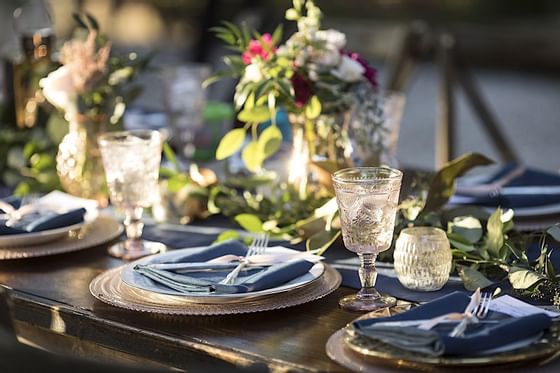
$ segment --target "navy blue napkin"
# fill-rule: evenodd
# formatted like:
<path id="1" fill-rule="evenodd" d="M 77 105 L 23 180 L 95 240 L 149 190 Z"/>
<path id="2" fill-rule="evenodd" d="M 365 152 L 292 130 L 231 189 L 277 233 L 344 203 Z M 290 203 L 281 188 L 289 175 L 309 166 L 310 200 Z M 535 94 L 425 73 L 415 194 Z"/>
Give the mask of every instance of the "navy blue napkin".
<path id="1" fill-rule="evenodd" d="M 525 193 L 496 189 L 487 193 L 471 191 L 462 191 L 459 187 L 456 195 L 450 199 L 450 203 L 455 204 L 467 204 L 491 207 L 513 208 L 534 207 L 543 206 L 560 203 L 560 193 Z M 477 182 L 477 186 L 491 185 L 500 180 L 510 179 L 500 187 L 560 187 L 560 175 L 530 168 L 519 169 L 520 165 L 512 163 L 506 165 L 500 170 Z M 516 175 L 511 178 L 507 175 Z"/>
<path id="2" fill-rule="evenodd" d="M 34 212 L 23 216 L 22 219 L 12 226 L 6 226 L 7 219 L 0 219 L 0 235 L 23 234 L 28 233 L 37 232 L 69 226 L 83 222 L 86 211 L 84 208 L 78 208 L 61 214 L 51 211 L 46 211 Z"/>
<path id="3" fill-rule="evenodd" d="M 449 280 L 443 288 L 439 290 L 430 292 L 424 292 L 407 289 L 402 285 L 396 277 L 391 277 L 380 274 L 378 274 L 377 281 L 375 287 L 379 292 L 397 297 L 399 299 L 415 302 L 428 302 L 446 295 L 456 292 L 462 292 L 467 294 L 467 290 L 464 287 L 462 282 Z M 344 268 L 334 266 L 338 270 L 342 277 L 342 286 L 348 287 L 356 289 L 360 289 L 361 285 L 358 273 L 358 269 Z"/>
<path id="4" fill-rule="evenodd" d="M 198 249 L 182 249 L 140 260 L 131 270 L 127 266 L 120 276 L 127 284 L 150 291 L 167 294 L 186 294 L 194 292 L 203 292 L 227 294 L 252 292 L 271 288 L 279 286 L 305 274 L 313 267 L 314 263 L 302 260 L 288 262 L 266 267 L 250 267 L 242 271 L 235 285 L 223 285 L 218 283 L 232 270 L 205 270 L 185 272 L 150 268 L 150 264 L 173 263 L 185 263 L 204 262 L 228 254 L 243 256 L 247 253 L 247 247 L 239 241 L 231 240 Z"/>
<path id="5" fill-rule="evenodd" d="M 399 348 L 435 356 L 450 355 L 473 355 L 488 350 L 497 348 L 534 337 L 550 327 L 552 321 L 546 314 L 541 313 L 518 318 L 512 318 L 496 312 L 490 311 L 487 317 L 478 324 L 470 324 L 463 337 L 452 337 L 448 335 L 457 324 L 453 323 L 440 324 L 430 330 L 421 330 L 415 327 L 376 326 L 379 322 L 390 321 L 423 320 L 454 312 L 463 312 L 470 300 L 468 295 L 460 293 L 453 293 L 400 314 L 390 317 L 359 320 L 352 323 L 355 332 L 367 338 L 375 339 Z"/>

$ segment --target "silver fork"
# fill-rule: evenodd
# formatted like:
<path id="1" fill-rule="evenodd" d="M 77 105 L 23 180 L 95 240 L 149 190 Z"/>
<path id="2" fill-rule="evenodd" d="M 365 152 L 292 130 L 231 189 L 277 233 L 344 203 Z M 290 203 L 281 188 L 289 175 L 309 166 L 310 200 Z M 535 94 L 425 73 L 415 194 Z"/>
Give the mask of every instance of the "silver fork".
<path id="1" fill-rule="evenodd" d="M 248 250 L 245 257 L 240 262 L 220 283 L 221 284 L 230 285 L 234 283 L 242 269 L 247 265 L 249 256 L 259 255 L 264 253 L 269 241 L 269 234 L 264 234 L 259 236 L 255 237 Z"/>
<path id="2" fill-rule="evenodd" d="M 452 331 L 448 336 L 455 337 L 459 337 L 463 336 L 470 322 L 477 322 L 478 320 L 486 318 L 488 313 L 491 301 L 491 293 L 484 293 L 481 297 L 480 303 L 476 307 L 472 312 L 471 315 L 465 315 L 465 317 Z"/>

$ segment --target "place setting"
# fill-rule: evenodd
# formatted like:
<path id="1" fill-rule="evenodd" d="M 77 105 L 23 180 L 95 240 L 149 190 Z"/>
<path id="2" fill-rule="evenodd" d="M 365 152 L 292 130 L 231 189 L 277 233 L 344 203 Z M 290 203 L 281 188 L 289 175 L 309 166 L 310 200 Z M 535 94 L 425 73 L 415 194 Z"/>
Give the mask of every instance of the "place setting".
<path id="1" fill-rule="evenodd" d="M 311 252 L 303 252 L 279 246 L 267 247 L 268 236 L 254 237 L 252 245 L 247 246 L 240 241 L 232 240 L 205 247 L 180 249 L 146 257 L 105 272 L 94 279 L 90 285 L 90 293 L 100 301 L 129 310 L 166 315 L 219 315 L 257 312 L 285 308 L 309 302 L 324 297 L 337 289 L 340 284 L 340 275 L 319 256 Z"/>
<path id="2" fill-rule="evenodd" d="M 0 200 L 0 260 L 20 259 L 65 253 L 97 246 L 110 241 L 120 236 L 123 230 L 122 226 L 113 218 L 105 214 L 99 214 L 96 202 L 72 196 L 62 192 L 55 191 L 48 194 L 34 198 L 22 198 L 12 197 Z"/>

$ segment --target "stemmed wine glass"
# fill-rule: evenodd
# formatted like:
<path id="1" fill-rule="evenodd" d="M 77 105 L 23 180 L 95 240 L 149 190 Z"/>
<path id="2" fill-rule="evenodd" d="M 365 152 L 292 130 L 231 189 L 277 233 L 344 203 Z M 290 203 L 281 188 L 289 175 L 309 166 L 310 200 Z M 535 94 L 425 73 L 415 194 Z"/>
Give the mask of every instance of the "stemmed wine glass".
<path id="1" fill-rule="evenodd" d="M 144 130 L 134 130 L 130 131 L 112 132 L 101 135 L 98 139 L 112 204 L 124 210 L 127 239 L 114 245 L 109 248 L 109 254 L 127 260 L 131 260 L 154 253 L 165 251 L 166 247 L 163 243 L 147 241 L 140 238 L 143 230 L 142 216 L 144 208 L 150 207 L 155 201 L 159 194 L 158 184 L 159 170 L 162 148 L 162 137 L 158 131 Z"/>
<path id="2" fill-rule="evenodd" d="M 395 220 L 402 177 L 402 171 L 386 167 L 357 167 L 340 170 L 333 174 L 332 179 L 340 212 L 341 226 L 344 243 L 347 249 L 357 253 L 360 259 L 359 275 L 362 287 L 357 294 L 344 297 L 339 301 L 339 305 L 344 309 L 352 311 L 371 311 L 397 304 L 396 299 L 390 296 L 382 295 L 374 288 L 377 275 L 375 267 L 375 261 L 378 253 L 387 250 L 390 246 L 393 234 Z"/>

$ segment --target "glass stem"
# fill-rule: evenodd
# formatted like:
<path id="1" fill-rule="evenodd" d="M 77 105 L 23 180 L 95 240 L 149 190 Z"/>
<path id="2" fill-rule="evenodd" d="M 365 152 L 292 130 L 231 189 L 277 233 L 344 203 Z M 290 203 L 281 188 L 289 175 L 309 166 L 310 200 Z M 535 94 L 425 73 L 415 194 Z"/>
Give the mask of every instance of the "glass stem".
<path id="1" fill-rule="evenodd" d="M 359 275 L 362 287 L 360 291 L 358 292 L 357 297 L 361 299 L 370 299 L 379 297 L 379 293 L 374 288 L 376 281 L 377 276 L 377 272 L 375 267 L 375 263 L 377 254 L 367 253 L 358 254 L 360 260 L 360 264 Z"/>
<path id="2" fill-rule="evenodd" d="M 126 229 L 126 235 L 129 240 L 137 240 L 141 237 L 144 225 L 142 221 L 143 207 L 134 207 L 130 208 L 125 208 L 125 218 L 124 222 Z"/>

